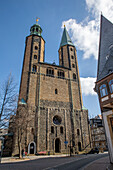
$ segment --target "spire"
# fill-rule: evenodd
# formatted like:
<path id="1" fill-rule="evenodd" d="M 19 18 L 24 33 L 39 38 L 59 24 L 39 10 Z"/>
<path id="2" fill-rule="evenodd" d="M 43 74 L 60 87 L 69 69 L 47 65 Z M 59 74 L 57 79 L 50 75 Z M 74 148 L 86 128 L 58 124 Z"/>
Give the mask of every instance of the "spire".
<path id="1" fill-rule="evenodd" d="M 36 24 L 33 25 L 30 29 L 30 34 L 32 35 L 36 35 L 41 36 L 42 30 L 42 29 L 38 23 L 38 22 L 40 18 L 37 18 L 36 20 Z"/>
<path id="2" fill-rule="evenodd" d="M 113 70 L 113 60 L 111 60 L 111 57 L 110 57 L 112 49 L 111 47 L 113 46 L 113 24 L 102 15 L 101 16 L 100 32 L 99 52 L 98 61 L 97 79 L 98 80 L 99 80 L 106 76 L 108 73 L 109 75 L 109 68 L 110 70 Z M 111 68 L 111 63 L 112 65 L 112 69 Z"/>
<path id="3" fill-rule="evenodd" d="M 70 45 L 74 46 L 74 45 L 71 40 L 65 26 L 64 24 L 64 29 L 61 41 L 60 46 L 60 47 L 66 45 Z"/>

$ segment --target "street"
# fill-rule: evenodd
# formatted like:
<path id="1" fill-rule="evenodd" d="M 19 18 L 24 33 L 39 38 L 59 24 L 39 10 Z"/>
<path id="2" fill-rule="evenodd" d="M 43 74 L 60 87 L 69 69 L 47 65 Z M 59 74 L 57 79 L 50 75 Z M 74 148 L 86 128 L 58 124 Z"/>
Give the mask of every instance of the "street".
<path id="1" fill-rule="evenodd" d="M 81 155 L 77 155 L 74 157 L 57 157 L 51 158 L 53 157 L 47 158 L 36 159 L 34 160 L 21 162 L 11 163 L 6 163 L 0 164 L 0 170 L 31 170 L 51 170 L 55 169 L 60 170 L 78 170 L 83 168 L 90 163 L 100 158 L 102 158 L 108 156 L 107 152 L 102 154 L 95 154 Z"/>

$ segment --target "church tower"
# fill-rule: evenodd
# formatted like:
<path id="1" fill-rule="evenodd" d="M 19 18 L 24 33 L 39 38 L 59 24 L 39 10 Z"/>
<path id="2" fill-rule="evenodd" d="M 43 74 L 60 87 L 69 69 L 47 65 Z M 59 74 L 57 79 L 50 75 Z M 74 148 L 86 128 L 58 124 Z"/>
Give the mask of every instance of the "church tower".
<path id="1" fill-rule="evenodd" d="M 50 154 L 61 153 L 66 153 L 69 148 L 75 152 L 75 150 L 81 151 L 81 149 L 85 147 L 85 145 L 89 144 L 88 114 L 88 110 L 83 107 L 82 97 L 81 92 L 79 72 L 77 58 L 76 49 L 69 36 L 65 26 L 64 29 L 59 50 L 59 65 L 44 63 L 45 53 L 45 42 L 41 35 L 42 30 L 37 20 L 37 23 L 31 27 L 30 31 L 30 35 L 26 38 L 26 42 L 24 59 L 21 79 L 19 96 L 18 107 L 26 109 L 21 117 L 23 119 L 23 115 L 26 114 L 26 118 L 25 123 L 29 119 L 23 134 L 21 138 L 22 139 L 21 146 L 23 148 L 30 154 L 38 153 L 41 151 L 50 152 Z M 14 144 L 13 155 L 18 154 L 18 140 L 17 136 L 18 132 L 17 129 L 14 134 Z"/>
<path id="2" fill-rule="evenodd" d="M 40 62 L 44 62 L 45 52 L 45 42 L 41 35 L 42 31 L 42 29 L 38 23 L 38 18 L 36 21 L 36 24 L 33 25 L 30 30 L 30 35 L 27 37 L 26 38 L 25 49 L 23 65 L 21 80 L 20 90 L 19 95 L 19 101 L 26 102 L 28 102 L 30 86 L 30 79 L 33 79 L 34 77 L 33 72 L 37 72 L 37 63 Z"/>

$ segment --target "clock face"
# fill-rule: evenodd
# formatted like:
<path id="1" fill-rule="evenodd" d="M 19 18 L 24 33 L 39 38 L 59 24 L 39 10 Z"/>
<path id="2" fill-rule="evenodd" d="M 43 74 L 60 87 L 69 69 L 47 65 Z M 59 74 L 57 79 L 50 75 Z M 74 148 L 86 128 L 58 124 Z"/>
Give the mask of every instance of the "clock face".
<path id="1" fill-rule="evenodd" d="M 53 123 L 57 125 L 60 125 L 62 120 L 60 116 L 57 115 L 53 117 Z"/>

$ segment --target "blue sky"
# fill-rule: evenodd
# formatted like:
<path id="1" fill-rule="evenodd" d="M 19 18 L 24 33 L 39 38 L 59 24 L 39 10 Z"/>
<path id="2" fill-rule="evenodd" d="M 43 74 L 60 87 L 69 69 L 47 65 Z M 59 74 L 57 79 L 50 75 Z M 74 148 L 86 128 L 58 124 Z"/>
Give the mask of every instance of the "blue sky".
<path id="1" fill-rule="evenodd" d="M 19 86 L 21 75 L 22 65 L 24 53 L 25 43 L 25 38 L 29 35 L 30 31 L 30 27 L 36 22 L 36 17 L 40 17 L 39 23 L 43 30 L 42 35 L 46 42 L 45 49 L 45 61 L 51 63 L 54 61 L 58 64 L 58 51 L 61 39 L 63 29 L 62 28 L 65 22 L 66 27 L 73 42 L 77 50 L 77 54 L 80 74 L 82 87 L 82 93 L 84 106 L 89 110 L 89 116 L 91 117 L 95 115 L 100 114 L 100 110 L 97 96 L 93 91 L 97 70 L 98 47 L 99 41 L 99 23 L 101 11 L 106 18 L 113 22 L 113 0 L 69 0 L 20 0 L 9 0 L 11 1 L 5 0 L 0 2 L 0 64 L 0 83 L 2 83 L 6 78 L 11 71 L 14 76 L 15 80 Z"/>

